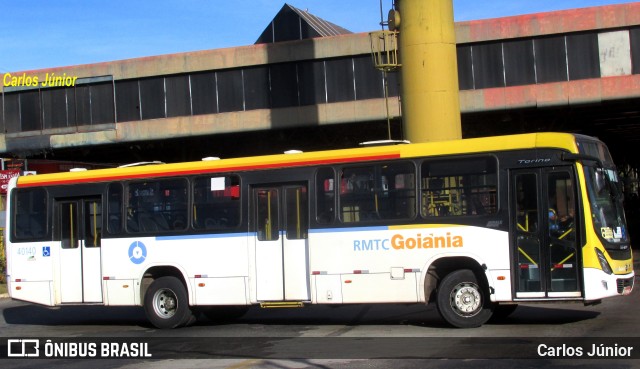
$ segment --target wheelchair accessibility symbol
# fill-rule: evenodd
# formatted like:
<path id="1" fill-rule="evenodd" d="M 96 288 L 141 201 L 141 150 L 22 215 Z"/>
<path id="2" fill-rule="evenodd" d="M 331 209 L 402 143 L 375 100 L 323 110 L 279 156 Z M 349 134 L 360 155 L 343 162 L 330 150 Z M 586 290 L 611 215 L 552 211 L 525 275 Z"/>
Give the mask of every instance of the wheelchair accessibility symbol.
<path id="1" fill-rule="evenodd" d="M 144 244 L 138 241 L 134 241 L 130 246 L 128 251 L 129 259 L 135 264 L 141 264 L 146 258 L 147 254 L 147 250 Z"/>
<path id="2" fill-rule="evenodd" d="M 42 256 L 45 257 L 49 257 L 51 254 L 50 250 L 50 246 L 44 246 L 42 249 Z"/>

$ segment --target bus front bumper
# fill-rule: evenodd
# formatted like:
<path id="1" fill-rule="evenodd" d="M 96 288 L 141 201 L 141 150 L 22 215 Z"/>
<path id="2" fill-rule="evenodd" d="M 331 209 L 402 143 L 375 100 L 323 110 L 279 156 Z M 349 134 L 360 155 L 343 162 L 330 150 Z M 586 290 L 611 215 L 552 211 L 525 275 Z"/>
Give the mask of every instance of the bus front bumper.
<path id="1" fill-rule="evenodd" d="M 585 301 L 589 301 L 598 300 L 603 298 L 616 296 L 629 295 L 633 289 L 635 276 L 634 272 L 626 274 L 607 274 L 600 269 L 590 268 L 584 268 Z"/>

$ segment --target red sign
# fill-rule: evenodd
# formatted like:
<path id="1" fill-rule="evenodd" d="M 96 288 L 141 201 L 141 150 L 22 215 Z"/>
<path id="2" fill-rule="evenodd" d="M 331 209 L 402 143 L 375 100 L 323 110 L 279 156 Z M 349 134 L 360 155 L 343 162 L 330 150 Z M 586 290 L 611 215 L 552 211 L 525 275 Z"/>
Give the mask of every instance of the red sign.
<path id="1" fill-rule="evenodd" d="M 0 193 L 2 194 L 6 194 L 7 192 L 9 182 L 11 178 L 17 177 L 21 174 L 19 170 L 0 170 Z"/>

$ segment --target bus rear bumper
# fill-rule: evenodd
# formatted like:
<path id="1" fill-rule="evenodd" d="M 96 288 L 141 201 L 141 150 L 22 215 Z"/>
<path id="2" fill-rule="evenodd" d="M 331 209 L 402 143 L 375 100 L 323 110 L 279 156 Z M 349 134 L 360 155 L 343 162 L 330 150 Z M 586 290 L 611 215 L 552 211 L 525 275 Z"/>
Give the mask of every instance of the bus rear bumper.
<path id="1" fill-rule="evenodd" d="M 593 268 L 584 268 L 585 301 L 597 300 L 608 297 L 627 295 L 631 293 L 634 285 L 634 280 L 635 276 L 633 272 L 626 274 L 619 275 L 613 274 L 610 275 L 603 272 L 602 270 Z"/>

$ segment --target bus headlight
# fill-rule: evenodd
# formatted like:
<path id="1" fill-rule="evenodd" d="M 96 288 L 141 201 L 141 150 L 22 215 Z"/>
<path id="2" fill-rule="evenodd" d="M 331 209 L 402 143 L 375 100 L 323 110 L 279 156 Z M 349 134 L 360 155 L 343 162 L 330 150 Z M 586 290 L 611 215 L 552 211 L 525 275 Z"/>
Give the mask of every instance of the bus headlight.
<path id="1" fill-rule="evenodd" d="M 595 250 L 602 269 L 605 273 L 610 274 L 608 275 L 612 274 L 612 270 L 605 256 L 602 252 L 602 251 L 596 248 Z"/>

